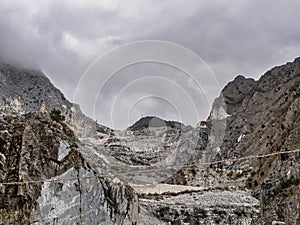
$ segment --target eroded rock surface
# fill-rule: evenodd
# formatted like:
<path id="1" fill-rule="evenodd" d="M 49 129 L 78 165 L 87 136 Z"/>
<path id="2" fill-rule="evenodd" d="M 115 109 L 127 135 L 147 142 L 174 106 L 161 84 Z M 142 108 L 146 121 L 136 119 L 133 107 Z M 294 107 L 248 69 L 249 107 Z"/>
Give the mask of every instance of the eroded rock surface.
<path id="1" fill-rule="evenodd" d="M 206 153 L 211 152 L 205 162 L 276 153 L 281 153 L 300 148 L 300 66 L 300 57 L 291 62 L 274 68 L 267 72 L 257 81 L 239 76 L 227 85 L 215 102 L 207 123 L 216 123 L 210 135 L 208 147 Z M 299 199 L 300 195 L 299 183 L 300 179 L 300 152 L 289 154 L 283 154 L 262 158 L 250 158 L 246 160 L 231 161 L 211 165 L 209 170 L 205 165 L 199 172 L 197 168 L 186 168 L 181 170 L 174 176 L 168 178 L 165 182 L 174 184 L 201 185 L 206 184 L 208 188 L 218 189 L 231 188 L 246 188 L 251 190 L 253 195 L 260 201 L 260 208 L 261 224 L 271 224 L 274 220 L 296 225 L 300 223 Z"/>

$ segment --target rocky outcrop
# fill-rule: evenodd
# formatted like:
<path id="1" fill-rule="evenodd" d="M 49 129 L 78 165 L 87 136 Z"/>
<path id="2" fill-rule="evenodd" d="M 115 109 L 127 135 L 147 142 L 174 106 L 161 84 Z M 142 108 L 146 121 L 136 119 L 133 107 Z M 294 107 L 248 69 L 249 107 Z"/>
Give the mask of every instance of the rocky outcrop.
<path id="1" fill-rule="evenodd" d="M 46 110 L 50 113 L 53 108 L 61 109 L 64 107 L 71 107 L 71 104 L 58 89 L 54 87 L 47 77 L 41 72 L 36 70 L 20 68 L 21 67 L 5 64 L 0 65 L 0 100 L 1 106 L 7 108 L 7 109 L 12 108 L 10 112 L 15 111 L 19 112 L 24 111 L 22 112 Z"/>
<path id="2" fill-rule="evenodd" d="M 254 93 L 256 87 L 256 83 L 254 79 L 250 78 L 245 78 L 244 76 L 240 75 L 235 78 L 233 82 L 228 83 L 224 89 L 222 91 L 222 95 L 225 100 L 226 106 L 226 112 L 231 115 L 232 114 L 240 107 L 244 99 L 249 97 L 250 96 Z"/>
<path id="3" fill-rule="evenodd" d="M 0 224 L 97 224 L 136 224 L 138 217 L 138 201 L 137 196 L 133 190 L 118 179 L 105 178 L 98 175 L 89 165 L 79 152 L 78 147 L 79 142 L 66 124 L 61 121 L 57 121 L 48 114 L 29 113 L 22 116 L 1 116 L 0 125 L 2 136 L 0 149 L 2 158 L 0 172 L 1 181 L 0 192 L 1 201 L 0 210 Z M 90 175 L 94 179 L 84 179 Z"/>
<path id="4" fill-rule="evenodd" d="M 117 178 L 108 176 L 104 177 L 93 168 L 80 152 L 84 147 L 78 138 L 96 135 L 96 130 L 108 130 L 82 114 L 78 106 L 71 104 L 51 83 L 41 72 L 8 65 L 0 65 L 0 182 L 0 224 L 137 224 L 138 218 L 138 199 L 133 189 Z"/>
<path id="5" fill-rule="evenodd" d="M 94 157 L 83 157 L 91 154 L 81 155 L 90 149 L 79 140 L 89 138 L 95 140 L 98 135 L 109 135 L 114 131 L 98 124 L 81 113 L 79 106 L 70 103 L 59 90 L 54 87 L 46 76 L 38 71 L 21 68 L 9 65 L 0 65 L 0 83 L 1 87 L 0 98 L 1 126 L 4 125 L 0 131 L 1 135 L 0 164 L 1 202 L 0 224 L 92 224 L 137 224 L 138 219 L 139 207 L 137 196 L 132 188 L 119 179 L 108 175 L 101 165 L 93 167 L 95 159 Z M 83 177 L 95 176 L 89 179 L 79 179 Z M 43 181 L 50 179 L 58 181 L 52 182 Z"/>
<path id="6" fill-rule="evenodd" d="M 225 161 L 231 159 L 256 155 L 263 155 L 275 153 L 281 153 L 300 148 L 300 123 L 300 57 L 285 65 L 276 67 L 267 72 L 257 81 L 239 75 L 222 90 L 221 94 L 215 101 L 208 120 L 201 124 L 210 127 L 208 142 L 202 162 L 206 163 L 211 161 L 226 160 L 217 164 L 206 164 L 194 167 L 185 167 L 172 176 L 165 180 L 165 183 L 198 186 L 204 186 L 209 190 L 237 190 L 250 189 L 252 194 L 260 202 L 259 211 L 260 223 L 265 224 L 277 223 L 300 224 L 300 214 L 299 207 L 300 191 L 299 186 L 300 166 L 299 161 L 300 153 L 282 154 L 261 158 L 251 158 L 235 161 Z"/>
<path id="7" fill-rule="evenodd" d="M 240 76 L 236 78 L 225 87 L 220 96 L 215 102 L 206 124 L 215 124 L 211 130 L 206 151 L 210 158 L 206 157 L 206 162 L 244 157 L 255 155 L 261 155 L 284 152 L 300 148 L 300 123 L 300 58 L 296 58 L 294 62 L 271 69 L 257 81 Z M 204 166 L 200 171 L 184 169 L 180 171 L 174 176 L 165 181 L 171 183 L 184 183 L 190 185 L 203 185 L 202 179 L 212 180 L 212 184 L 206 183 L 212 188 L 226 188 L 223 184 L 229 184 L 241 188 L 247 188 L 252 190 L 252 194 L 260 201 L 260 216 L 263 224 L 270 224 L 274 221 L 281 221 L 287 224 L 299 224 L 300 220 L 299 204 L 300 194 L 299 186 L 300 166 L 299 160 L 300 153 L 282 154 L 261 158 L 250 158 L 242 160 L 212 164 L 210 170 Z M 227 171 L 220 174 L 215 171 Z M 209 173 L 203 173 L 203 169 Z M 228 176 L 223 174 L 232 174 Z"/>
<path id="8" fill-rule="evenodd" d="M 243 97 L 239 107 L 232 107 L 232 102 L 227 102 L 227 108 L 231 111 L 232 115 L 229 119 L 221 151 L 219 156 L 222 158 L 264 154 L 292 150 L 300 148 L 300 122 L 300 59 L 298 58 L 292 63 L 273 68 L 260 78 L 255 84 L 248 87 L 249 91 L 247 96 Z M 263 211 L 262 215 L 267 223 L 271 223 L 272 220 L 284 221 L 288 224 L 298 224 L 300 221 L 299 204 L 300 193 L 299 188 L 300 174 L 299 151 L 298 153 L 275 156 L 262 159 L 250 160 L 233 164 L 228 166 L 235 168 L 244 168 L 249 166 L 253 168 L 253 176 L 248 179 L 247 186 L 252 189 L 254 194 L 259 195 L 260 192 L 262 196 Z M 225 93 L 224 97 L 226 100 L 227 96 Z"/>

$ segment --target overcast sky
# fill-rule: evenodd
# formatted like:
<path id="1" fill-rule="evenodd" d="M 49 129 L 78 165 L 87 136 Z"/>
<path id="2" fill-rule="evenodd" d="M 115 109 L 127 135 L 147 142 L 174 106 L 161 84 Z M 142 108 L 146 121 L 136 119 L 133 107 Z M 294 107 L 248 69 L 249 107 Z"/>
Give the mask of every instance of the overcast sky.
<path id="1" fill-rule="evenodd" d="M 218 96 L 221 88 L 238 74 L 257 79 L 271 67 L 291 61 L 300 55 L 300 0 L 266 1 L 256 0 L 242 1 L 220 0 L 216 1 L 208 0 L 166 0 L 162 1 L 144 0 L 45 0 L 41 1 L 35 0 L 0 0 L 0 59 L 5 62 L 40 68 L 65 95 L 70 100 L 79 103 L 83 111 L 103 124 L 115 128 L 124 128 L 143 115 L 156 115 L 166 119 L 179 120 L 192 125 L 207 118 L 213 99 Z"/>

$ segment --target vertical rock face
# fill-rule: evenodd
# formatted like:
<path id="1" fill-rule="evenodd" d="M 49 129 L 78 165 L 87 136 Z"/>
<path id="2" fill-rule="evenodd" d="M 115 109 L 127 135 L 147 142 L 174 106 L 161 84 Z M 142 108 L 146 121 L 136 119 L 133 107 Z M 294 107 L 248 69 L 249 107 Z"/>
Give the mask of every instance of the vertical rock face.
<path id="1" fill-rule="evenodd" d="M 63 181 L 64 178 L 80 176 L 86 177 L 95 175 L 92 172 L 82 168 L 78 171 L 73 168 L 59 176 L 55 177 L 57 179 L 62 179 L 62 181 L 54 183 L 45 183 L 42 187 L 40 196 L 38 200 L 39 209 L 34 217 L 36 221 L 32 224 L 70 224 L 87 224 L 96 225 L 101 224 L 105 225 L 116 224 L 133 224 L 138 221 L 138 201 L 137 196 L 132 193 L 122 182 L 108 178 L 101 180 L 97 178 L 89 179 L 78 179 Z"/>
<path id="2" fill-rule="evenodd" d="M 226 105 L 226 112 L 231 115 L 227 120 L 227 124 L 221 149 L 218 155 L 218 159 L 231 158 L 288 151 L 300 148 L 300 81 L 300 57 L 293 62 L 271 69 L 257 81 L 250 79 L 246 79 L 240 76 L 226 86 L 222 92 Z M 260 159 L 243 161 L 229 164 L 228 168 L 244 169 L 251 166 L 253 176 L 249 177 L 246 184 L 257 196 L 262 192 L 262 214 L 266 222 L 270 223 L 274 220 L 284 221 L 288 224 L 299 224 L 300 220 L 299 203 L 300 194 L 299 190 L 300 170 L 300 152 L 292 154 L 286 154 Z"/>
<path id="3" fill-rule="evenodd" d="M 138 199 L 135 193 L 121 181 L 108 178 L 101 178 L 91 169 L 78 151 L 77 140 L 66 124 L 54 120 L 47 114 L 30 113 L 22 116 L 4 116 L 0 122 L 1 133 L 6 134 L 1 137 L 1 164 L 0 173 L 1 177 L 0 196 L 1 200 L 0 211 L 0 224 L 110 224 L 117 223 L 134 224 L 137 220 Z M 46 181 L 50 179 L 58 180 L 53 182 Z M 89 179 L 83 179 L 88 176 L 93 176 Z"/>
<path id="4" fill-rule="evenodd" d="M 257 81 L 239 75 L 223 89 L 221 95 L 215 101 L 208 120 L 202 123 L 211 128 L 204 156 L 205 162 L 224 160 L 224 163 L 212 164 L 209 168 L 200 166 L 200 172 L 197 167 L 185 168 L 178 171 L 176 175 L 169 177 L 165 182 L 171 184 L 181 184 L 197 186 L 204 186 L 209 190 L 224 190 L 233 188 L 232 193 L 236 190 L 246 189 L 250 190 L 252 195 L 259 201 L 259 213 L 252 212 L 252 216 L 259 214 L 260 219 L 253 223 L 272 224 L 291 224 L 295 225 L 300 223 L 299 201 L 300 197 L 299 180 L 300 172 L 300 153 L 296 152 L 289 154 L 281 154 L 258 159 L 252 158 L 235 161 L 226 161 L 226 160 L 255 155 L 263 155 L 275 153 L 281 153 L 300 148 L 300 57 L 291 63 L 271 69 Z"/>
<path id="5" fill-rule="evenodd" d="M 7 65 L 0 65 L 0 146 L 0 224 L 136 224 L 138 217 L 138 198 L 134 191 L 121 181 L 108 177 L 102 177 L 81 155 L 79 147 L 84 148 L 77 137 L 96 134 L 96 123 L 83 115 L 78 107 L 73 105 L 65 99 L 62 93 L 52 85 L 50 81 L 39 71 L 29 70 Z M 90 133 L 82 132 L 85 127 Z M 75 133 L 70 129 L 69 125 L 74 129 Z M 98 129 L 106 127 L 98 125 Z M 52 182 L 48 180 L 57 180 Z"/>
<path id="6" fill-rule="evenodd" d="M 114 224 L 134 224 L 137 220 L 138 200 L 136 195 L 132 190 L 119 180 L 115 180 L 98 176 L 89 166 L 79 152 L 76 139 L 72 130 L 61 121 L 56 121 L 47 114 L 30 113 L 22 116 L 4 116 L 0 122 L 0 127 L 3 134 L 1 141 L 1 166 L 0 171 L 1 179 L 0 194 L 1 201 L 0 210 L 0 224 Z M 92 175 L 91 179 L 84 178 Z M 57 181 L 46 181 L 53 179 Z"/>

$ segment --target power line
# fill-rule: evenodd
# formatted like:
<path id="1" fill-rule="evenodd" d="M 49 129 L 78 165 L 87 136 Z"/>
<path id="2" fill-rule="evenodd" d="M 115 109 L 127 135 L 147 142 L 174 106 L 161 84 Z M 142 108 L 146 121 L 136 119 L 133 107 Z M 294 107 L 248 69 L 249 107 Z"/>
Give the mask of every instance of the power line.
<path id="1" fill-rule="evenodd" d="M 300 152 L 300 149 L 295 149 L 293 150 L 281 152 L 276 152 L 263 155 L 252 155 L 244 157 L 228 159 L 218 160 L 216 161 L 193 164 L 187 166 L 179 167 L 173 167 L 172 169 L 188 168 L 193 166 L 210 165 L 221 163 L 230 162 L 242 161 L 243 160 L 252 159 L 263 158 L 277 155 L 286 154 L 290 154 Z M 91 176 L 80 176 L 63 178 L 49 179 L 42 179 L 36 180 L 22 181 L 8 182 L 0 183 L 0 185 L 19 185 L 30 184 L 48 182 L 52 183 L 53 182 L 82 179 L 90 179 L 102 177 L 99 175 L 93 175 Z M 131 172 L 126 172 L 122 173 L 113 173 L 109 175 L 115 175 L 113 176 L 120 175 L 129 173 Z M 163 169 L 161 169 L 155 168 L 157 169 L 147 169 L 146 171 L 159 171 Z"/>
<path id="2" fill-rule="evenodd" d="M 194 164 L 190 164 L 185 166 L 180 166 L 169 168 L 159 168 L 147 169 L 144 171 L 160 171 L 163 169 L 181 169 L 190 168 L 194 166 L 201 167 L 199 166 L 215 165 L 213 164 L 240 161 L 250 159 L 261 158 L 268 157 L 276 155 L 285 154 L 290 154 L 298 152 L 300 152 L 300 149 L 295 149 L 293 150 L 283 152 L 279 152 L 271 153 L 263 155 L 253 155 L 236 158 L 226 159 L 209 162 L 202 162 Z M 129 171 L 121 173 L 113 174 L 114 175 L 119 175 L 126 174 L 134 172 L 136 172 L 136 170 L 131 170 L 133 171 Z"/>
<path id="3" fill-rule="evenodd" d="M 273 156 L 283 154 L 289 154 L 293 153 L 300 152 L 300 149 L 294 149 L 296 150 L 292 150 L 283 152 L 276 152 L 263 155 L 252 155 L 244 157 L 228 159 L 225 159 L 211 162 L 201 163 L 199 164 L 204 165 L 209 165 L 221 163 L 228 162 L 232 162 L 245 160 L 250 159 L 261 158 Z M 195 165 L 197 165 L 196 163 Z"/>

